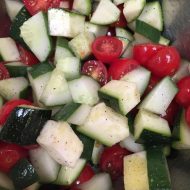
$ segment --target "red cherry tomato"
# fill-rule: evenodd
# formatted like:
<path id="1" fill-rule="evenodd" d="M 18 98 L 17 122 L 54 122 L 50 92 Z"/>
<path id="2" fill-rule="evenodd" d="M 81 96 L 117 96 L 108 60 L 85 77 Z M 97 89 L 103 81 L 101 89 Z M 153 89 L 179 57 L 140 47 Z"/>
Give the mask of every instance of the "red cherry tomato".
<path id="1" fill-rule="evenodd" d="M 86 164 L 80 175 L 77 179 L 73 184 L 72 187 L 76 187 L 77 185 L 82 184 L 87 181 L 91 179 L 95 174 L 92 168 L 89 164 Z"/>
<path id="2" fill-rule="evenodd" d="M 124 76 L 124 75 L 133 70 L 139 66 L 138 62 L 132 59 L 125 58 L 123 59 L 118 59 L 116 60 L 111 64 L 109 69 L 108 70 L 108 79 L 117 80 L 118 80 Z"/>
<path id="3" fill-rule="evenodd" d="M 45 13 L 48 9 L 49 8 L 55 8 L 59 7 L 60 3 L 60 0 L 23 0 L 23 2 L 26 8 L 29 12 L 32 16 L 33 15 L 39 12 L 40 11 L 45 11 Z"/>
<path id="4" fill-rule="evenodd" d="M 99 60 L 100 60 L 105 63 L 109 63 L 120 56 L 122 51 L 123 45 L 121 41 L 115 37 L 107 36 L 100 36 L 102 37 L 97 37 L 92 44 L 92 51 L 95 57 Z"/>
<path id="5" fill-rule="evenodd" d="M 185 118 L 187 123 L 190 129 L 190 106 L 188 106 L 185 111 Z"/>
<path id="6" fill-rule="evenodd" d="M 11 100 L 5 103 L 1 109 L 0 110 L 0 125 L 3 125 L 6 121 L 13 109 L 19 105 L 31 105 L 33 104 L 29 101 L 22 99 L 19 99 L 15 100 Z"/>
<path id="7" fill-rule="evenodd" d="M 26 65 L 31 66 L 40 62 L 39 61 L 37 58 L 31 51 L 27 50 L 20 45 L 19 44 L 18 49 L 19 49 L 21 62 L 25 64 Z"/>
<path id="8" fill-rule="evenodd" d="M 11 21 L 9 17 L 6 13 L 6 9 L 1 9 L 0 14 L 0 37 L 5 37 L 9 36 L 10 29 L 11 23 Z M 3 10 L 5 11 L 2 11 Z"/>
<path id="9" fill-rule="evenodd" d="M 116 179 L 121 176 L 123 175 L 123 160 L 124 156 L 129 155 L 130 153 L 127 149 L 123 148 L 117 144 L 113 146 L 105 148 L 101 155 L 100 160 L 100 169 L 105 172 L 109 173 L 111 175 L 112 179 Z"/>
<path id="10" fill-rule="evenodd" d="M 120 16 L 118 20 L 117 22 L 116 20 L 116 22 L 112 24 L 112 26 L 117 27 L 127 27 L 127 22 L 123 13 L 124 4 L 121 4 L 117 6 L 120 10 Z"/>
<path id="11" fill-rule="evenodd" d="M 180 81 L 178 81 L 177 85 L 179 90 L 176 96 L 176 102 L 180 105 L 184 107 L 188 107 L 190 104 L 190 76 L 182 78 Z"/>
<path id="12" fill-rule="evenodd" d="M 149 59 L 145 66 L 156 76 L 159 77 L 164 77 L 170 75 L 170 76 L 174 74 L 176 72 L 180 65 L 180 56 L 178 52 L 175 48 L 170 46 L 171 47 L 165 47 L 160 50 L 154 55 Z"/>
<path id="13" fill-rule="evenodd" d="M 140 44 L 134 45 L 133 50 L 133 58 L 139 62 L 140 64 L 145 65 L 150 58 L 154 55 L 161 49 L 165 46 L 157 44 L 149 43 L 145 43 L 147 44 Z"/>
<path id="14" fill-rule="evenodd" d="M 112 36 L 112 37 L 116 36 L 116 34 L 115 27 L 109 27 L 107 31 L 107 35 L 106 33 L 107 36 Z"/>
<path id="15" fill-rule="evenodd" d="M 101 61 L 94 60 L 90 60 L 85 62 L 82 68 L 82 73 L 88 75 L 92 77 L 96 80 L 102 85 L 105 85 L 107 82 L 108 76 L 107 72 L 107 68 L 105 66 Z"/>
<path id="16" fill-rule="evenodd" d="M 0 66 L 0 80 L 6 79 L 11 77 L 10 76 L 9 73 L 7 69 L 1 61 Z"/>
<path id="17" fill-rule="evenodd" d="M 3 143 L 5 142 L 0 142 L 0 170 L 7 173 L 8 172 L 9 172 L 12 167 L 16 164 L 16 162 L 23 158 L 27 156 L 27 151 L 21 147 L 17 145 L 13 144 Z"/>

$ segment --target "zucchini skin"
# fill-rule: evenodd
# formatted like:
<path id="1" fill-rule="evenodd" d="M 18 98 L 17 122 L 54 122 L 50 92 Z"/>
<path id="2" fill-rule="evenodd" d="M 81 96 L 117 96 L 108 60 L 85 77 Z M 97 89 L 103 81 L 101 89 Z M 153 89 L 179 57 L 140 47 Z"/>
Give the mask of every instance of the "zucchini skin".
<path id="1" fill-rule="evenodd" d="M 0 133 L 0 139 L 11 143 L 15 143 L 21 145 L 29 145 L 36 144 L 36 140 L 38 136 L 46 121 L 50 119 L 51 115 L 51 110 L 42 109 L 38 109 L 31 107 L 16 107 L 11 113 L 8 119 L 2 129 Z"/>

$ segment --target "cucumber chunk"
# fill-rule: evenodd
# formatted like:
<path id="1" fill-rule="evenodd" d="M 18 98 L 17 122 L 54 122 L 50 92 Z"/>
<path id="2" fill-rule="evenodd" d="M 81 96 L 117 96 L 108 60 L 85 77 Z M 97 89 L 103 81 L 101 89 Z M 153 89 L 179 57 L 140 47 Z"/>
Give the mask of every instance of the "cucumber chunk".
<path id="1" fill-rule="evenodd" d="M 12 181 L 7 175 L 0 171 L 0 189 L 5 190 L 14 190 L 13 182 Z"/>
<path id="2" fill-rule="evenodd" d="M 5 65 L 8 70 L 11 77 L 20 77 L 18 76 L 26 77 L 27 75 L 27 66 L 21 62 L 13 62 L 9 63 L 5 64 Z"/>
<path id="3" fill-rule="evenodd" d="M 73 3 L 72 9 L 77 12 L 83 15 L 88 15 L 86 16 L 90 15 L 92 8 L 92 4 L 91 0 L 74 0 Z"/>

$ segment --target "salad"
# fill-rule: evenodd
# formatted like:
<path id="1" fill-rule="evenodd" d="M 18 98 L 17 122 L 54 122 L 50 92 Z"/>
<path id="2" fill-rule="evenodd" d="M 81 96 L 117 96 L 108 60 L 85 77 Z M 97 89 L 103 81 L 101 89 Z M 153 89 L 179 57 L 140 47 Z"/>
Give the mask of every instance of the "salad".
<path id="1" fill-rule="evenodd" d="M 5 0 L 7 11 L 11 21 L 10 26 L 0 39 L 0 173 L 0 188 L 8 190 L 18 189 L 33 190 L 41 189 L 80 190 L 171 190 L 172 188 L 167 159 L 173 149 L 190 149 L 190 69 L 189 62 L 181 58 L 176 48 L 170 45 L 170 40 L 163 36 L 164 19 L 161 5 L 159 1 L 133 0 L 93 0 L 27 0 L 19 1 Z"/>

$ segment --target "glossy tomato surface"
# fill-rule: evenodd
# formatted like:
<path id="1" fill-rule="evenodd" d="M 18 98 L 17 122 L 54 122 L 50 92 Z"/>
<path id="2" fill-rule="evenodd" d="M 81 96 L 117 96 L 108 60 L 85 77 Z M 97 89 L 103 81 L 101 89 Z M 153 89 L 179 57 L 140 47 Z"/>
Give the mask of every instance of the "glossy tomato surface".
<path id="1" fill-rule="evenodd" d="M 110 174 L 113 180 L 114 180 L 123 175 L 123 160 L 124 156 L 129 155 L 130 153 L 127 149 L 123 148 L 118 144 L 117 144 L 110 147 L 105 148 L 101 155 L 100 160 L 100 169 L 104 172 L 106 172 Z"/>
<path id="2" fill-rule="evenodd" d="M 100 61 L 94 60 L 90 60 L 85 62 L 82 68 L 82 73 L 84 74 L 92 77 L 96 80 L 102 85 L 105 85 L 107 82 L 108 78 L 107 69 L 104 64 Z"/>
<path id="3" fill-rule="evenodd" d="M 0 65 L 0 80 L 6 79 L 11 77 L 10 76 L 10 75 L 6 67 L 5 67 L 3 62 L 1 62 Z"/>
<path id="4" fill-rule="evenodd" d="M 115 37 L 107 36 L 99 36 L 101 37 L 97 37 L 92 44 L 92 52 L 93 54 L 96 58 L 97 59 L 105 63 L 109 63 L 116 59 L 120 56 L 122 51 L 123 45 L 121 41 Z"/>
<path id="5" fill-rule="evenodd" d="M 124 58 L 122 59 L 117 59 L 111 64 L 109 69 L 108 70 L 108 79 L 111 80 L 111 79 L 114 80 L 118 80 L 124 76 L 124 75 L 138 67 L 139 65 L 137 61 L 133 59 Z"/>

